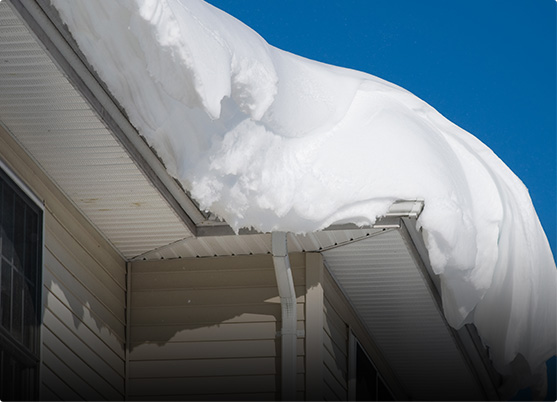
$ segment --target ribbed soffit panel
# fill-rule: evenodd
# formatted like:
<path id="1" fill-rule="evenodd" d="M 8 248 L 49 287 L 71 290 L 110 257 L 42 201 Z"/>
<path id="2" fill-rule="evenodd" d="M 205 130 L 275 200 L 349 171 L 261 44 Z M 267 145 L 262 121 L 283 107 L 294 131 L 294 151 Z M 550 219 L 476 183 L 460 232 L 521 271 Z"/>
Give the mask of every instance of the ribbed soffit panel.
<path id="1" fill-rule="evenodd" d="M 146 178 L 87 103 L 60 71 L 27 28 L 13 12 L 6 2 L 0 2 L 0 121 L 87 217 L 127 259 L 192 235 L 185 226 L 155 188 Z"/>
<path id="2" fill-rule="evenodd" d="M 376 236 L 323 252 L 325 264 L 353 306 L 379 348 L 412 399 L 423 400 L 483 400 L 483 394 L 473 374 L 440 312 L 416 261 L 410 250 L 412 246 L 405 241 L 400 230 L 391 230 Z"/>

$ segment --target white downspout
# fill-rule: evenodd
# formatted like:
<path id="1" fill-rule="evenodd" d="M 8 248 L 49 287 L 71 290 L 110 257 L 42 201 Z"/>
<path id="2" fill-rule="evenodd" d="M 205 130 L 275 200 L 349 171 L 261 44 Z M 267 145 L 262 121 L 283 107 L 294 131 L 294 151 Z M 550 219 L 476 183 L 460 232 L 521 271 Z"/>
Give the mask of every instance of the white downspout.
<path id="1" fill-rule="evenodd" d="M 296 399 L 296 361 L 297 353 L 296 349 L 297 335 L 297 321 L 296 298 L 292 274 L 287 249 L 287 236 L 285 232 L 272 232 L 272 251 L 274 266 L 279 294 L 281 303 L 282 325 L 280 334 L 281 338 L 281 399 L 287 401 L 292 401 Z"/>

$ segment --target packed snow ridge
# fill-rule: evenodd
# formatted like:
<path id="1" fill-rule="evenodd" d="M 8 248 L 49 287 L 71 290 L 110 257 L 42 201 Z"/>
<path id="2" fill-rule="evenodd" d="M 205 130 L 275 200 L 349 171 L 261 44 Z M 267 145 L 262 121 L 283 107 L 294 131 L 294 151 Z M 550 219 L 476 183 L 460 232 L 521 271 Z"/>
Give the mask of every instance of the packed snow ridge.
<path id="1" fill-rule="evenodd" d="M 433 269 L 441 277 L 444 314 L 455 329 L 472 321 L 490 350 L 495 367 L 504 375 L 510 372 L 509 363 L 522 353 L 534 373 L 555 353 L 557 273 L 552 253 L 525 186 L 489 148 L 406 90 L 371 75 L 308 60 L 270 46 L 259 35 L 229 15 L 200 0 L 138 0 L 120 1 L 52 0 L 85 55 L 128 114 L 132 123 L 162 158 L 171 174 L 180 180 L 200 205 L 222 217 L 235 229 L 250 227 L 263 231 L 277 230 L 304 233 L 319 230 L 339 221 L 371 225 L 397 200 L 423 199 L 426 205 L 419 219 Z"/>

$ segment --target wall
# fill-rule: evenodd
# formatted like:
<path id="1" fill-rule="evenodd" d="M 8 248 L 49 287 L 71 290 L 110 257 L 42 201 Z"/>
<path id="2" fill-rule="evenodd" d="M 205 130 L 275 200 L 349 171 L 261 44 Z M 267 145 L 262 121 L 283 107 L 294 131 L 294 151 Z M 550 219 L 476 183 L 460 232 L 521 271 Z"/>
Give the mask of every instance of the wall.
<path id="1" fill-rule="evenodd" d="M 348 379 L 349 349 L 348 326 L 334 308 L 325 294 L 323 309 L 324 319 L 323 336 L 324 360 L 323 358 L 324 370 L 324 399 L 329 401 L 334 400 L 348 400 Z"/>
<path id="2" fill-rule="evenodd" d="M 336 309 L 340 306 L 346 307 L 347 303 L 332 281 L 325 268 L 321 254 L 317 253 L 307 253 L 306 258 L 306 363 L 307 368 L 306 377 L 307 400 L 348 400 L 348 368 L 349 328 L 346 322 L 350 317 L 342 317 Z M 331 301 L 331 296 L 337 296 Z"/>
<path id="3" fill-rule="evenodd" d="M 280 342 L 277 333 L 281 327 L 281 309 L 271 255 L 181 259 L 133 262 L 131 269 L 131 337 L 129 359 L 129 399 L 224 400 L 273 400 L 280 397 Z M 304 328 L 305 280 L 305 254 L 292 254 L 290 258 L 297 297 L 298 329 Z M 304 398 L 304 338 L 298 338 L 298 371 L 297 386 L 300 398 Z"/>
<path id="4" fill-rule="evenodd" d="M 394 374 L 378 349 L 342 291 L 325 266 L 322 256 L 318 253 L 306 253 L 306 394 L 307 400 L 353 400 L 355 396 L 355 383 L 356 371 L 354 355 L 357 340 L 372 360 L 374 365 L 395 393 L 396 397 L 402 400 L 406 399 Z"/>
<path id="5" fill-rule="evenodd" d="M 43 305 L 41 385 L 41 398 L 45 400 L 65 399 L 70 400 L 89 399 L 98 400 L 102 399 L 119 400 L 124 399 L 125 379 L 126 266 L 123 259 L 76 209 L 36 164 L 0 125 L 0 158 L 45 204 L 45 235 L 43 283 Z"/>

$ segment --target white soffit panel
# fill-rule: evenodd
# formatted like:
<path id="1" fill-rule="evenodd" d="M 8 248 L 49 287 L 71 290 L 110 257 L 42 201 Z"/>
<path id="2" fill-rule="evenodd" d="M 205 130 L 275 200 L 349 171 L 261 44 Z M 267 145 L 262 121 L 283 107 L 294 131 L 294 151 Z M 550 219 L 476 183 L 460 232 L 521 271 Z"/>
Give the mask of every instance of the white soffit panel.
<path id="1" fill-rule="evenodd" d="M 354 308 L 379 348 L 412 399 L 433 400 L 441 398 L 448 400 L 480 400 L 484 398 L 481 390 L 451 332 L 443 318 L 414 258 L 399 230 L 392 230 L 376 236 L 323 252 L 325 263 Z"/>
<path id="2" fill-rule="evenodd" d="M 154 187 L 141 172 L 129 156 L 82 97 L 59 70 L 26 27 L 13 12 L 6 2 L 0 2 L 0 120 L 84 214 L 127 259 L 190 236 L 190 232 Z"/>

